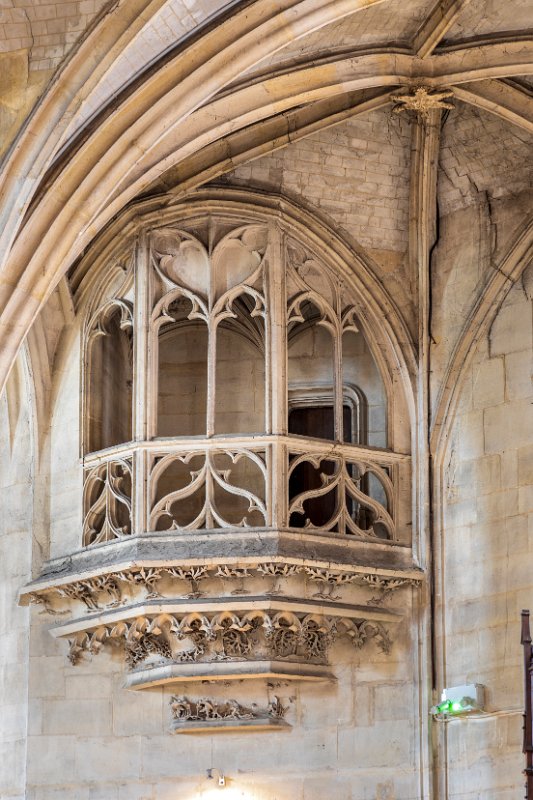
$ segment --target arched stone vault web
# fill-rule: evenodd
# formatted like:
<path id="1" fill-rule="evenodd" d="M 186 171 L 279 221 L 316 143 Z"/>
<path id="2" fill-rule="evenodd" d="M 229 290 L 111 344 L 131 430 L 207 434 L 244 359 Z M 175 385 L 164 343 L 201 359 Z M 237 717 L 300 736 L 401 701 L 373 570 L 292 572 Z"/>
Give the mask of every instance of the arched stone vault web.
<path id="1" fill-rule="evenodd" d="M 251 6 L 262 19 L 262 27 L 246 34 L 253 24 L 250 7 L 242 17 L 238 7 L 214 29 L 208 26 L 204 37 L 185 46 L 188 64 L 193 65 L 192 53 L 202 52 L 197 68 L 212 76 L 215 62 L 208 56 L 209 50 L 231 69 L 207 81 L 196 70 L 184 81 L 180 54 L 169 57 L 158 71 L 149 70 L 146 81 L 113 112 L 111 126 L 104 116 L 74 156 L 69 155 L 70 170 L 53 180 L 35 204 L 9 259 L 13 267 L 7 265 L 2 304 L 6 336 L 4 354 L 6 370 L 28 323 L 57 280 L 95 232 L 134 195 L 144 190 L 157 173 L 210 139 L 226 135 L 224 127 L 199 125 L 203 114 L 208 119 L 216 107 L 197 110 L 198 127 L 194 128 L 193 117 L 175 130 L 190 130 L 186 138 L 194 137 L 194 144 L 180 151 L 178 139 L 170 140 L 164 149 L 153 153 L 153 144 L 161 145 L 161 134 L 169 125 L 162 115 L 164 106 L 174 127 L 180 96 L 184 98 L 180 120 L 202 102 L 194 88 L 194 103 L 187 108 L 186 93 L 187 81 L 202 87 L 205 100 L 237 78 L 239 74 L 291 40 L 354 11 L 353 3 L 320 3 L 314 11 L 308 3 L 290 5 L 291 28 L 287 29 L 283 15 L 266 21 L 259 4 Z M 517 35 L 503 42 L 469 45 L 463 53 L 456 47 L 424 58 L 389 51 L 379 55 L 355 55 L 336 64 L 320 64 L 300 76 L 306 86 L 304 94 L 287 93 L 286 87 L 294 85 L 296 75 L 260 78 L 265 100 L 255 108 L 246 105 L 246 88 L 233 90 L 220 101 L 231 119 L 226 130 L 235 126 L 235 119 L 240 116 L 243 126 L 285 108 L 358 87 L 401 84 L 458 85 L 467 81 L 470 88 L 459 95 L 466 101 L 475 103 L 527 126 L 530 102 L 526 94 L 499 82 L 506 76 L 527 74 L 530 64 L 528 41 Z M 33 182 L 21 179 L 34 159 L 36 142 L 53 128 L 54 114 L 63 117 L 66 109 L 54 100 L 63 83 L 81 83 L 81 54 L 76 52 L 37 110 L 6 163 L 5 180 L 8 193 L 10 165 L 13 169 L 13 197 L 17 195 L 16 209 L 27 203 L 37 187 Z M 6 256 L 21 219 L 13 216 L 14 204 L 8 200 L 4 208 L 8 213 L 3 229 Z M 83 205 L 86 234 L 69 243 L 67 233 L 72 212 Z M 250 35 L 255 44 L 242 50 L 237 60 L 231 58 L 231 39 L 242 43 L 242 35 Z M 46 145 L 37 149 L 50 160 L 57 135 L 46 134 Z M 81 48 L 88 48 L 92 36 L 100 36 L 107 24 L 104 16 Z M 116 32 L 111 35 L 104 47 L 116 48 Z M 123 191 L 116 193 L 117 183 L 129 176 Z M 35 279 L 43 274 L 40 259 L 47 264 L 46 279 Z M 30 132 L 34 124 L 41 130 L 36 139 Z M 130 114 L 133 107 L 138 121 L 134 128 Z M 72 190 L 67 190 L 67 175 L 72 175 Z M 310 92 L 314 73 L 317 79 L 314 93 Z M 201 131 L 212 130 L 207 139 L 200 137 Z M 141 120 L 143 101 L 148 112 Z M 145 120 L 152 119 L 151 127 L 147 129 Z M 114 186 L 104 189 L 106 179 Z M 101 58 L 102 70 L 109 63 Z M 152 3 L 148 13 L 158 10 Z M 30 297 L 24 293 L 31 284 Z M 52 212 L 55 221 L 45 217 Z"/>

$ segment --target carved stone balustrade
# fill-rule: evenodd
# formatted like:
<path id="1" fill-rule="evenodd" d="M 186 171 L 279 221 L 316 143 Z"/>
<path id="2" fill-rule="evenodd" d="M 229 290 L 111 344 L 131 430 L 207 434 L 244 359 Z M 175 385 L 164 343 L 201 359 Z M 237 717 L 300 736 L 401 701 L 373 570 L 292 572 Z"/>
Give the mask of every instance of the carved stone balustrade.
<path id="1" fill-rule="evenodd" d="M 344 640 L 358 649 L 371 644 L 387 654 L 393 642 L 389 627 L 399 620 L 400 612 L 385 607 L 385 602 L 397 589 L 418 583 L 422 575 L 412 567 L 410 548 L 402 543 L 399 494 L 409 486 L 410 462 L 406 456 L 367 447 L 332 444 L 299 436 L 264 435 L 165 440 L 118 446 L 85 458 L 84 509 L 84 550 L 47 563 L 39 579 L 23 589 L 22 602 L 34 601 L 59 620 L 52 635 L 69 640 L 69 657 L 73 665 L 111 645 L 122 647 L 127 672 L 125 686 L 135 688 L 202 679 L 278 678 L 304 680 L 334 679 L 327 655 L 335 642 Z M 297 494 L 291 481 L 301 464 L 317 473 L 316 488 Z M 330 519 L 314 523 L 312 502 L 329 496 Z"/>
<path id="2" fill-rule="evenodd" d="M 85 457 L 84 503 L 84 544 L 89 546 L 147 531 L 228 529 L 236 527 L 277 530 L 291 528 L 351 535 L 362 540 L 405 541 L 405 520 L 399 519 L 400 494 L 408 495 L 410 488 L 410 458 L 404 455 L 362 446 L 335 444 L 300 436 L 253 435 L 249 436 L 220 436 L 209 439 L 183 439 L 145 442 L 134 446 L 124 445 Z M 291 490 L 291 480 L 302 465 L 316 474 L 316 487 L 299 493 Z M 313 501 L 325 499 L 331 511 L 331 517 L 318 523 L 313 519 Z"/>

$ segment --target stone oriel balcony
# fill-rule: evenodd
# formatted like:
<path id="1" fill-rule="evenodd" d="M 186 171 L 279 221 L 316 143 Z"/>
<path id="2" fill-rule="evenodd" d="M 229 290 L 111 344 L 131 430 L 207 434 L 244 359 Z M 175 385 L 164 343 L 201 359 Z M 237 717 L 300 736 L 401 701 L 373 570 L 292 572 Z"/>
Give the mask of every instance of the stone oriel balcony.
<path id="1" fill-rule="evenodd" d="M 389 652 L 400 610 L 385 608 L 382 601 L 400 588 L 417 584 L 422 575 L 413 567 L 405 521 L 399 516 L 400 494 L 409 491 L 410 457 L 374 448 L 330 443 L 294 435 L 266 435 L 160 440 L 119 446 L 85 457 L 83 549 L 47 563 L 38 579 L 22 589 L 21 602 L 37 602 L 58 619 L 52 635 L 68 639 L 72 664 L 111 645 L 122 647 L 127 670 L 125 685 L 133 689 L 179 681 L 274 677 L 303 680 L 333 679 L 327 653 L 342 638 L 358 649 L 368 645 Z M 297 477 L 305 469 L 305 482 Z"/>

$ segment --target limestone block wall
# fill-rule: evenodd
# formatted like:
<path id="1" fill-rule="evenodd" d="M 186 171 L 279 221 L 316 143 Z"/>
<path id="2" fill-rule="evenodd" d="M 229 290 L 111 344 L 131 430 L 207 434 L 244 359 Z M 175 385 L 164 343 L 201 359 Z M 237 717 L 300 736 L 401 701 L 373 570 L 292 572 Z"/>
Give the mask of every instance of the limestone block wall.
<path id="1" fill-rule="evenodd" d="M 410 126 L 405 120 L 384 110 L 372 112 L 323 130 L 270 155 L 264 156 L 237 168 L 226 177 L 229 182 L 260 186 L 302 200 L 310 207 L 318 210 L 335 222 L 351 241 L 355 239 L 375 261 L 376 272 L 401 310 L 408 325 L 413 321 L 414 311 L 410 289 L 410 276 L 407 268 Z"/>
<path id="2" fill-rule="evenodd" d="M 0 66 L 7 79 L 0 86 L 0 128 L 1 136 L 0 153 L 5 151 L 50 79 L 53 71 L 81 37 L 93 18 L 106 4 L 108 0 L 60 0 L 50 3 L 39 0 L 24 0 L 17 4 L 9 2 L 3 3 L 0 12 Z"/>
<path id="3" fill-rule="evenodd" d="M 522 795 L 522 760 L 521 747 L 522 667 L 520 641 L 520 609 L 533 607 L 531 538 L 533 518 L 533 465 L 532 356 L 532 269 L 531 265 L 508 295 L 496 317 L 488 336 L 480 343 L 466 379 L 445 462 L 443 480 L 443 511 L 442 592 L 438 614 L 442 614 L 443 630 L 439 645 L 443 654 L 443 684 L 451 686 L 474 681 L 486 685 L 488 715 L 481 718 L 457 720 L 448 724 L 439 737 L 441 753 L 447 739 L 446 777 L 448 797 L 457 800 L 484 798 L 510 800 Z"/>
<path id="4" fill-rule="evenodd" d="M 324 800 L 327 796 L 345 800 L 414 800 L 419 797 L 417 691 L 414 681 L 416 645 L 408 623 L 395 632 L 395 644 L 390 655 L 381 654 L 373 645 L 358 652 L 348 645 L 335 646 L 332 659 L 337 679 L 335 684 L 240 682 L 232 685 L 192 683 L 175 690 L 190 697 L 232 698 L 245 705 L 255 703 L 262 707 L 276 695 L 287 708 L 286 719 L 293 727 L 290 731 L 242 732 L 194 735 L 173 735 L 169 732 L 171 688 L 160 688 L 139 692 L 122 689 L 123 671 L 120 654 L 107 651 L 73 668 L 66 659 L 66 643 L 57 642 L 47 633 L 48 621 L 33 610 L 31 644 L 32 658 L 26 800 L 157 800 L 229 798 L 243 800 Z M 223 792 L 206 779 L 206 768 L 218 767 L 228 779 Z M 402 597 L 407 616 L 411 607 L 408 589 Z"/>
<path id="5" fill-rule="evenodd" d="M 455 111 L 447 117 L 442 127 L 438 185 L 439 226 L 437 243 L 432 255 L 432 302 L 431 325 L 432 351 L 432 403 L 434 412 L 445 372 L 469 315 L 502 262 L 531 212 L 532 167 L 530 155 L 533 137 L 525 132 L 519 137 L 498 118 L 458 102 Z"/>
<path id="6" fill-rule="evenodd" d="M 55 402 L 52 412 L 50 437 L 49 493 L 50 525 L 49 553 L 44 558 L 54 558 L 79 549 L 82 544 L 82 470 L 80 464 L 80 401 L 79 396 L 80 374 L 80 349 L 78 333 L 74 332 L 64 350 L 64 357 L 57 366 Z"/>
<path id="7" fill-rule="evenodd" d="M 21 355 L 11 373 L 6 390 L 0 398 L 0 560 L 2 567 L 0 586 L 0 797 L 4 800 L 23 800 L 25 796 L 25 776 L 28 699 L 27 695 L 29 654 L 28 650 L 30 618 L 29 609 L 16 606 L 19 587 L 31 576 L 31 535 L 33 508 L 33 489 L 32 430 L 29 387 Z"/>

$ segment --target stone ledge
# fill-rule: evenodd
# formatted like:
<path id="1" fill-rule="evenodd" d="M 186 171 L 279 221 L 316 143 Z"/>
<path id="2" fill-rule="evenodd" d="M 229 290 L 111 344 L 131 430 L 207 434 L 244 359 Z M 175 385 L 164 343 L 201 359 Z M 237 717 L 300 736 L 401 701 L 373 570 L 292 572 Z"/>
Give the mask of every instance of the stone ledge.
<path id="1" fill-rule="evenodd" d="M 159 685 L 207 680 L 211 681 L 246 680 L 270 680 L 320 681 L 335 682 L 336 678 L 327 666 L 297 661 L 265 660 L 255 661 L 222 661 L 206 663 L 164 664 L 137 670 L 126 675 L 123 686 L 128 689 L 139 690 Z"/>
<path id="2" fill-rule="evenodd" d="M 284 720 L 270 719 L 256 719 L 244 720 L 214 719 L 216 720 L 197 721 L 173 722 L 170 729 L 173 734 L 204 734 L 225 733 L 233 731 L 242 732 L 247 729 L 252 732 L 271 731 L 284 731 L 288 732 L 292 730 L 292 726 Z"/>
<path id="3" fill-rule="evenodd" d="M 329 535 L 289 530 L 256 529 L 252 530 L 230 529 L 181 534 L 174 532 L 170 534 L 155 533 L 128 537 L 77 551 L 68 556 L 51 560 L 45 564 L 40 576 L 22 588 L 19 595 L 20 605 L 28 605 L 32 595 L 79 581 L 112 573 L 144 568 L 175 567 L 189 568 L 200 565 L 216 569 L 221 563 L 230 566 L 249 567 L 270 563 L 305 566 L 332 570 L 347 571 L 419 581 L 423 579 L 423 572 L 413 563 L 411 547 L 397 542 L 360 540 L 353 537 Z"/>
<path id="4" fill-rule="evenodd" d="M 115 625 L 120 622 L 148 615 L 152 616 L 195 613 L 200 614 L 225 612 L 231 602 L 231 612 L 249 612 L 255 610 L 270 612 L 278 612 L 291 611 L 300 613 L 328 615 L 338 618 L 360 618 L 385 622 L 397 622 L 402 618 L 398 612 L 377 606 L 349 604 L 291 597 L 262 595 L 257 597 L 248 595 L 241 597 L 226 597 L 214 598 L 153 600 L 110 609 L 69 620 L 51 628 L 50 632 L 55 637 L 66 637 L 81 631 L 91 631 L 103 625 Z"/>

